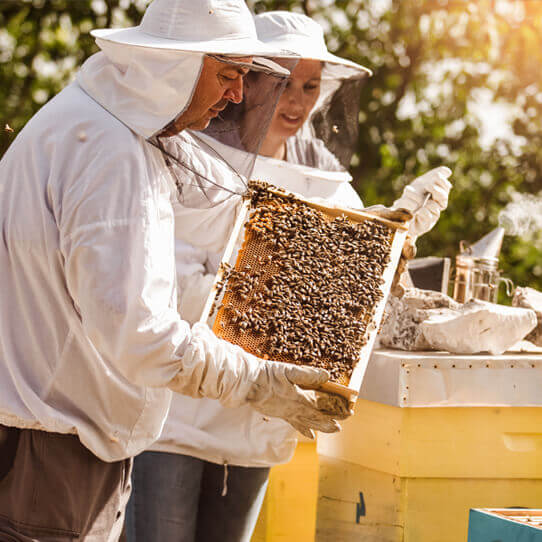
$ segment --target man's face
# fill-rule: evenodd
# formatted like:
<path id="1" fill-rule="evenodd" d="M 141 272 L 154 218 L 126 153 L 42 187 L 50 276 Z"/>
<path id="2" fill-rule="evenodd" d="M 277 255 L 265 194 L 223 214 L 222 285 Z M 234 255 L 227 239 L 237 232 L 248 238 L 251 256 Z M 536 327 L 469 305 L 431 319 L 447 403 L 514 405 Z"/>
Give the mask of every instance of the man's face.
<path id="1" fill-rule="evenodd" d="M 243 98 L 243 78 L 249 70 L 244 67 L 240 67 L 205 56 L 200 76 L 193 94 L 192 100 L 185 112 L 175 121 L 168 126 L 165 131 L 166 135 L 173 135 L 185 129 L 202 130 L 207 127 L 211 119 L 217 116 L 226 106 L 229 102 L 240 103 Z M 237 57 L 230 60 L 246 63 L 252 63 L 252 57 Z"/>

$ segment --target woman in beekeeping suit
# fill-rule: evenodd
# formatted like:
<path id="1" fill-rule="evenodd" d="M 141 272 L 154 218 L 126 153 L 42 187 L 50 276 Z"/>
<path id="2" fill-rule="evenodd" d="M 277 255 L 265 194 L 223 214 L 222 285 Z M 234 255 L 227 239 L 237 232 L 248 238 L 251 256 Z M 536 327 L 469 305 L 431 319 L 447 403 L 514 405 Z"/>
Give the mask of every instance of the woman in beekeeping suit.
<path id="1" fill-rule="evenodd" d="M 261 14 L 255 17 L 258 36 L 265 42 L 296 53 L 300 58 L 292 73 L 276 109 L 253 172 L 255 178 L 269 179 L 273 183 L 309 197 L 328 197 L 328 202 L 351 207 L 363 207 L 359 197 L 350 185 L 351 177 L 347 171 L 357 141 L 358 129 L 359 97 L 361 86 L 371 70 L 330 53 L 326 47 L 322 29 L 318 23 L 301 14 L 277 11 Z M 412 212 L 417 210 L 410 226 L 410 235 L 416 237 L 430 230 L 438 220 L 440 213 L 446 206 L 451 185 L 447 179 L 452 173 L 448 168 L 438 167 L 412 182 L 391 208 L 404 208 Z M 421 208 L 427 194 L 432 198 Z"/>
<path id="2" fill-rule="evenodd" d="M 129 524 L 130 542 L 150 540 L 159 532 L 161 541 L 241 542 L 250 540 L 264 495 L 270 466 L 290 461 L 297 441 L 295 431 L 280 419 L 265 417 L 250 407 L 224 408 L 216 401 L 175 396 L 161 437 L 149 450 L 136 459 L 133 496 L 131 502 Z M 286 12 L 269 12 L 255 17 L 259 38 L 267 43 L 301 55 L 276 108 L 260 150 L 252 175 L 308 197 L 325 199 L 326 203 L 359 208 L 364 206 L 350 183 L 351 177 L 347 171 L 357 133 L 360 84 L 371 72 L 366 68 L 327 52 L 321 27 L 306 16 Z M 250 150 L 254 144 L 254 134 L 267 128 L 255 112 L 266 98 L 259 73 L 247 76 L 245 99 L 226 120 L 241 118 L 236 130 L 223 131 L 226 123 L 213 122 L 202 139 L 209 142 L 208 134 L 222 143 L 213 143 L 216 153 L 236 161 L 240 155 L 235 149 Z M 220 259 L 200 248 L 177 242 L 177 270 L 180 287 L 180 312 L 198 321 Z M 449 174 L 447 168 L 438 168 L 411 184 L 394 206 L 414 210 L 420 206 L 427 190 L 433 198 L 411 223 L 411 235 L 418 235 L 430 229 L 445 206 L 450 185 L 446 178 Z"/>

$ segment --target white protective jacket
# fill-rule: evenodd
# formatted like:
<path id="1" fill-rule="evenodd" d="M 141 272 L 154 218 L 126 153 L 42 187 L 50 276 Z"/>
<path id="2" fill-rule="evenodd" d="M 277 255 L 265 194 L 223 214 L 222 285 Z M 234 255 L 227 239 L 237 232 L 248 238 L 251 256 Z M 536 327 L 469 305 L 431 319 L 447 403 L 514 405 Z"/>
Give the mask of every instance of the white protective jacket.
<path id="1" fill-rule="evenodd" d="M 174 185 L 161 153 L 145 140 L 186 108 L 201 69 L 203 55 L 116 45 L 98 42 L 103 51 L 88 59 L 73 82 L 34 116 L 9 148 L 0 166 L 0 223 L 1 227 L 0 262 L 2 285 L 0 292 L 0 424 L 78 435 L 82 443 L 104 461 L 120 460 L 145 450 L 159 435 L 170 404 L 171 392 L 165 387 L 176 374 L 178 389 L 197 397 L 217 389 L 228 396 L 229 404 L 240 404 L 241 387 L 224 381 L 224 370 L 198 358 L 190 327 L 178 314 L 175 284 L 174 233 Z M 190 219 L 177 226 L 176 235 L 215 252 L 223 248 L 240 199 L 232 198 L 210 210 L 190 209 Z M 187 133 L 184 140 L 198 153 L 198 146 Z"/>
<path id="2" fill-rule="evenodd" d="M 224 408 L 218 401 L 209 399 L 196 399 L 174 394 L 170 411 L 159 440 L 151 446 L 150 450 L 188 455 L 215 463 L 254 467 L 270 466 L 290 461 L 297 442 L 296 432 L 289 424 L 277 418 L 266 418 L 250 407 Z M 325 171 L 258 156 L 252 177 L 262 179 L 310 198 L 324 200 L 328 204 L 358 208 L 364 207 L 361 200 L 351 185 L 351 176 L 345 171 Z M 191 305 L 190 312 L 198 320 L 209 292 L 209 281 L 215 276 L 203 270 L 216 271 L 208 254 L 179 242 L 176 252 L 178 280 L 180 284 L 190 283 L 194 289 L 189 291 L 180 289 L 180 305 L 186 312 L 187 305 Z M 199 257 L 199 269 L 189 276 L 195 258 Z M 306 146 L 307 152 L 313 153 L 313 149 Z"/>

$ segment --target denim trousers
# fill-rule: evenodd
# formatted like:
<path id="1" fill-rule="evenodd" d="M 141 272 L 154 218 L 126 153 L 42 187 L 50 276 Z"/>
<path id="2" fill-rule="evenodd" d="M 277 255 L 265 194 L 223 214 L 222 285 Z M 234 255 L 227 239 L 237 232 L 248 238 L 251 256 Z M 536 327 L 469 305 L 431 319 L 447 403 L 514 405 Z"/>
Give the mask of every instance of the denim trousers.
<path id="1" fill-rule="evenodd" d="M 249 542 L 257 520 L 268 482 L 269 468 L 252 468 L 219 465 L 189 456 L 162 452 L 145 452 L 135 458 L 132 479 L 132 494 L 127 508 L 125 529 L 127 542 Z"/>

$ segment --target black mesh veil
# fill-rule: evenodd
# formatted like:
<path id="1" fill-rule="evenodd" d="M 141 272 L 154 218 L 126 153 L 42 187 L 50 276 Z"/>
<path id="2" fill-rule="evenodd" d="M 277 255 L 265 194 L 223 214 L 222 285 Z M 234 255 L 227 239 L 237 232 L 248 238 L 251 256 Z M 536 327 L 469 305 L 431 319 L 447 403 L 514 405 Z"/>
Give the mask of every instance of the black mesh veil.
<path id="1" fill-rule="evenodd" d="M 300 149 L 297 161 L 311 167 L 326 170 L 348 169 L 358 143 L 360 102 L 361 90 L 368 77 L 368 72 L 329 62 L 323 62 L 321 76 L 320 95 L 307 120 L 294 138 L 296 149 Z M 313 148 L 314 152 L 300 150 Z"/>
<path id="2" fill-rule="evenodd" d="M 348 169 L 358 141 L 359 129 L 358 119 L 360 110 L 360 100 L 361 90 L 366 81 L 366 77 L 343 80 L 337 90 L 329 97 L 327 102 L 314 112 L 311 121 L 315 136 L 323 141 L 328 150 L 336 157 L 344 168 Z"/>

